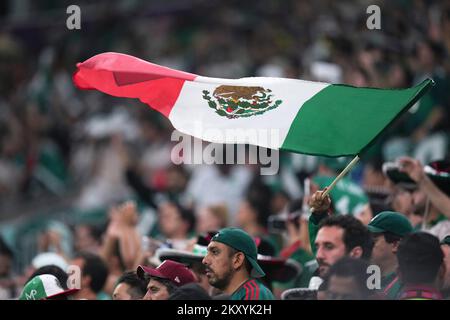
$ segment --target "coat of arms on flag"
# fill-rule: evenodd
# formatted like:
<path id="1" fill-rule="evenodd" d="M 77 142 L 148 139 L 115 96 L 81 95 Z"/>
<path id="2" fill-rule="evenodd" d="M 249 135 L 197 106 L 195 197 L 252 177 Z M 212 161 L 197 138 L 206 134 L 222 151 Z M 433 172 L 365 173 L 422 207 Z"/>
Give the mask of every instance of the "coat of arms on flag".
<path id="1" fill-rule="evenodd" d="M 209 107 L 215 110 L 218 115 L 226 117 L 230 119 L 244 117 L 248 117 L 261 114 L 265 112 L 278 107 L 282 102 L 282 100 L 273 101 L 273 95 L 271 90 L 262 87 L 248 86 L 237 86 L 221 85 L 214 90 L 212 98 L 210 92 L 206 90 L 203 91 L 203 99 L 207 100 Z"/>

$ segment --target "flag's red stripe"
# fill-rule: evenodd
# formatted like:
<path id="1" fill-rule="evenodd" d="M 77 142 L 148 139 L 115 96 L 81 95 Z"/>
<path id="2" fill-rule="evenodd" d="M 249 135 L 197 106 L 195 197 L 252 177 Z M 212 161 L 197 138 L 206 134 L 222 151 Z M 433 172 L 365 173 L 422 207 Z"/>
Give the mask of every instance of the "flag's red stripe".
<path id="1" fill-rule="evenodd" d="M 191 81 L 195 79 L 196 75 L 164 67 L 127 55 L 116 53 L 104 53 L 95 56 L 82 63 L 77 64 L 77 70 L 74 75 L 73 79 L 75 84 L 82 89 L 95 89 L 117 97 L 137 98 L 168 117 L 179 95 L 183 85 L 186 80 Z"/>

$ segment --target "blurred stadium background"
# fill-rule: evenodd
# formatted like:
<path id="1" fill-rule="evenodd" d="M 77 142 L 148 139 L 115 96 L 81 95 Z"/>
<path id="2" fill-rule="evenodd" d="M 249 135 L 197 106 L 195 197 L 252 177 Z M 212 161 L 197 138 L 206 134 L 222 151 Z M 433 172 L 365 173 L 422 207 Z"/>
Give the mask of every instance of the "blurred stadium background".
<path id="1" fill-rule="evenodd" d="M 149 229 L 156 218 L 152 204 L 139 197 L 128 167 L 133 166 L 145 185 L 157 194 L 182 189 L 199 205 L 226 201 L 232 215 L 251 181 L 262 179 L 251 166 L 242 166 L 236 171 L 237 189 L 224 190 L 212 183 L 208 192 L 216 197 L 205 195 L 201 178 L 195 179 L 204 166 L 173 167 L 170 160 L 172 128 L 167 120 L 137 101 L 115 98 L 96 92 L 79 92 L 70 81 L 76 64 L 100 52 L 113 51 L 130 54 L 155 63 L 206 76 L 228 78 L 251 76 L 269 76 L 316 80 L 360 86 L 399 88 L 412 86 L 428 76 L 436 80 L 436 87 L 382 136 L 351 175 L 352 179 L 369 191 L 377 187 L 377 176 L 384 161 L 393 160 L 399 155 L 409 154 L 425 163 L 448 156 L 450 77 L 450 2 L 425 0 L 295 1 L 262 0 L 256 1 L 175 0 L 59 1 L 3 0 L 0 4 L 0 234 L 15 254 L 15 269 L 19 274 L 45 244 L 42 233 L 51 229 L 60 232 L 63 245 L 69 256 L 78 235 L 76 225 L 105 226 L 109 206 L 127 199 L 137 199 L 143 218 L 140 225 L 144 231 Z M 307 156 L 281 153 L 281 169 L 278 175 L 264 178 L 264 182 L 277 194 L 293 199 L 303 196 L 303 179 L 316 171 L 319 159 Z M 368 30 L 366 7 L 375 3 L 381 7 L 381 30 Z M 76 3 L 81 9 L 81 30 L 68 30 L 66 7 Z"/>

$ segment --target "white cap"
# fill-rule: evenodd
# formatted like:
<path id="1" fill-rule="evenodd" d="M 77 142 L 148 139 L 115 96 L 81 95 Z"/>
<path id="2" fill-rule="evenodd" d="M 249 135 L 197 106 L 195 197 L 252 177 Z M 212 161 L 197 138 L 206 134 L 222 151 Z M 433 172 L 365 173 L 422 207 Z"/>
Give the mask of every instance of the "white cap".
<path id="1" fill-rule="evenodd" d="M 41 253 L 34 257 L 32 261 L 32 266 L 37 269 L 42 268 L 40 267 L 51 265 L 55 265 L 65 271 L 66 271 L 68 267 L 68 263 L 67 262 L 63 257 L 56 253 L 52 252 L 44 252 L 46 253 Z"/>

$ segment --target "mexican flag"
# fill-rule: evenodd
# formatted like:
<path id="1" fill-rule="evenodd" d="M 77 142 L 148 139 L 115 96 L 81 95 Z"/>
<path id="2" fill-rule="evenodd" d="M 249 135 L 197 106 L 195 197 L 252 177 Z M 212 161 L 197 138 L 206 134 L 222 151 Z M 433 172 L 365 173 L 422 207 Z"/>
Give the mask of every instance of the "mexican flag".
<path id="1" fill-rule="evenodd" d="M 94 89 L 118 97 L 136 98 L 166 116 L 175 128 L 181 132 L 208 141 L 218 143 L 245 143 L 280 150 L 286 150 L 299 153 L 336 157 L 358 155 L 374 141 L 378 135 L 399 116 L 408 109 L 434 84 L 429 78 L 413 88 L 397 89 L 364 88 L 292 79 L 264 77 L 252 77 L 237 79 L 226 79 L 206 77 L 172 69 L 145 61 L 135 57 L 118 53 L 102 53 L 78 64 L 73 79 L 76 86 L 81 89 Z"/>

